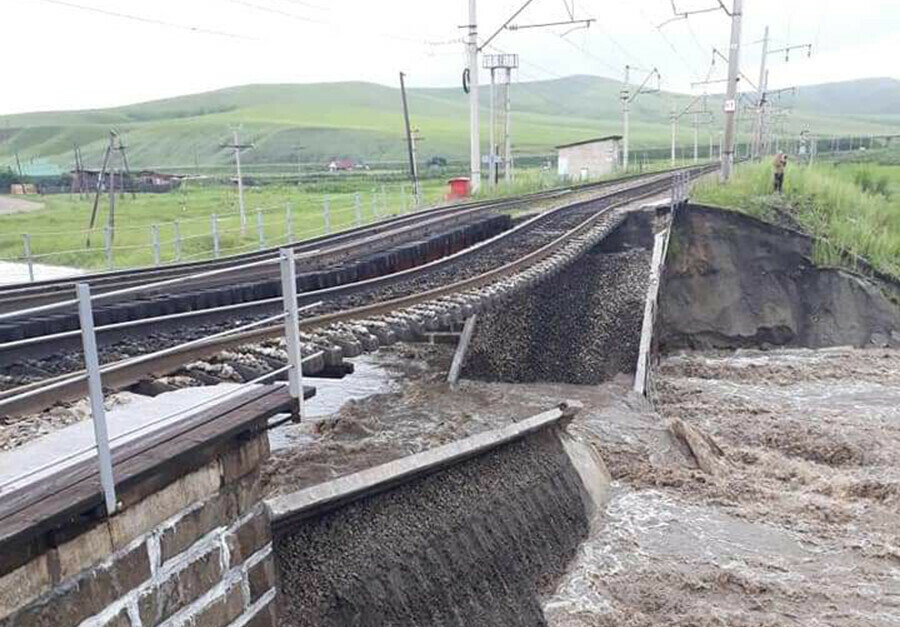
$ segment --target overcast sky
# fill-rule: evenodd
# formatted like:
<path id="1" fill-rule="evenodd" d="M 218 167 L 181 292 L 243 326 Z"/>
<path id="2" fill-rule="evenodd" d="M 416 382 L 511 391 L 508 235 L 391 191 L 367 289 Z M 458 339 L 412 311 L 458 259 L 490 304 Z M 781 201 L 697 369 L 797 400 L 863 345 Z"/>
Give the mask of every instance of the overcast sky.
<path id="1" fill-rule="evenodd" d="M 0 96 L 0 113 L 113 106 L 249 83 L 302 83 L 326 81 L 363 80 L 395 85 L 398 69 L 408 72 L 411 86 L 456 86 L 465 61 L 459 25 L 467 24 L 467 0 L 79 0 L 0 0 L 0 16 L 5 73 Z M 657 29 L 657 25 L 672 17 L 672 0 L 534 0 L 514 23 L 526 24 L 567 19 L 573 4 L 576 17 L 598 19 L 588 30 L 561 28 L 501 32 L 495 41 L 497 49 L 521 54 L 520 82 L 580 73 L 621 78 L 625 63 L 661 69 L 666 90 L 691 91 L 691 82 L 707 77 L 713 45 L 726 53 L 731 20 L 721 11 L 697 15 Z M 787 64 L 782 54 L 769 57 L 772 87 L 879 76 L 900 77 L 896 28 L 900 21 L 900 3 L 895 0 L 745 0 L 742 68 L 753 81 L 758 76 L 762 31 L 769 24 L 774 45 L 814 43 L 813 58 L 796 52 Z M 479 0 L 479 33 L 485 38 L 507 19 L 525 0 Z M 679 11 L 716 6 L 717 0 L 675 0 Z M 713 69 L 713 78 L 722 78 L 726 65 L 720 61 Z M 88 8 L 121 14 L 111 16 Z"/>

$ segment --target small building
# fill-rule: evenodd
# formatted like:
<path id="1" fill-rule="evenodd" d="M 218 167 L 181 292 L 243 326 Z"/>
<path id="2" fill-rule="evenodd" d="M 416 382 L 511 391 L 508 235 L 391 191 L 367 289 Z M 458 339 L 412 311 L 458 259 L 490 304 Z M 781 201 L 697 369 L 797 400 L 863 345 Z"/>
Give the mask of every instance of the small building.
<path id="1" fill-rule="evenodd" d="M 347 171 L 351 171 L 357 168 L 358 164 L 352 159 L 333 159 L 328 166 L 329 172 Z"/>
<path id="2" fill-rule="evenodd" d="M 137 191 L 157 193 L 163 193 L 171 191 L 179 187 L 184 176 L 147 170 L 143 170 L 132 176 L 131 184 L 137 187 Z"/>
<path id="3" fill-rule="evenodd" d="M 33 195 L 38 193 L 36 185 L 28 183 L 29 184 L 12 184 L 10 187 L 10 195 Z"/>
<path id="4" fill-rule="evenodd" d="M 573 180 L 587 180 L 594 179 L 616 172 L 620 161 L 622 135 L 613 135 L 557 146 L 558 154 L 558 175 L 562 178 Z"/>
<path id="5" fill-rule="evenodd" d="M 180 187 L 183 176 L 147 170 L 127 173 L 117 172 L 115 182 L 117 190 L 132 192 L 163 193 L 169 192 Z M 70 171 L 72 193 L 96 191 L 99 182 L 101 191 L 105 192 L 109 190 L 110 174 L 109 170 L 103 173 L 102 183 L 100 179 L 101 174 L 100 170 L 83 169 Z"/>

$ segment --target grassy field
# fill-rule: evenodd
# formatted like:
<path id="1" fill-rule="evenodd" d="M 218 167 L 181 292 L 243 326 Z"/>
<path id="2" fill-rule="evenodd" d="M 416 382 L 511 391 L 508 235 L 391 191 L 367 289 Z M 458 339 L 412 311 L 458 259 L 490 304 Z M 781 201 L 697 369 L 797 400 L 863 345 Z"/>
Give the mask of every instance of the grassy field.
<path id="1" fill-rule="evenodd" d="M 155 261 L 153 226 L 160 228 L 160 263 L 201 260 L 214 256 L 212 221 L 215 213 L 220 239 L 220 254 L 224 256 L 253 251 L 260 247 L 258 215 L 262 214 L 264 246 L 274 246 L 287 241 L 290 215 L 295 241 L 325 233 L 324 208 L 327 200 L 332 232 L 357 224 L 355 193 L 359 193 L 362 223 L 366 223 L 415 209 L 410 193 L 405 194 L 398 183 L 355 188 L 340 185 L 331 190 L 316 186 L 311 189 L 294 186 L 266 186 L 245 188 L 247 226 L 242 235 L 237 190 L 233 186 L 191 187 L 168 194 L 123 194 L 117 199 L 113 248 L 113 265 L 116 269 L 152 265 Z M 108 213 L 108 197 L 101 198 L 97 227 L 91 234 L 91 247 L 85 251 L 93 198 L 81 198 L 75 193 L 30 198 L 45 204 L 44 208 L 37 211 L 0 216 L 0 260 L 21 261 L 24 253 L 23 234 L 30 233 L 32 253 L 38 263 L 97 269 L 109 268 L 104 242 Z M 444 180 L 427 180 L 422 188 L 425 204 L 435 204 L 443 198 L 446 188 Z M 177 254 L 176 229 L 180 231 L 181 255 Z"/>
<path id="2" fill-rule="evenodd" d="M 735 208 L 765 220 L 780 222 L 786 217 L 806 232 L 823 239 L 816 252 L 818 262 L 833 265 L 846 265 L 842 250 L 864 258 L 881 270 L 900 277 L 900 166 L 846 162 L 818 164 L 812 167 L 796 164 L 789 166 L 785 181 L 785 192 L 783 196 L 772 193 L 772 167 L 769 163 L 740 165 L 732 182 L 726 185 L 711 180 L 697 187 L 693 197 L 698 202 Z"/>
<path id="3" fill-rule="evenodd" d="M 213 214 L 219 234 L 219 252 L 222 256 L 254 251 L 260 247 L 258 216 L 262 214 L 264 247 L 272 247 L 288 241 L 290 220 L 294 242 L 325 234 L 325 206 L 328 202 L 331 232 L 355 226 L 358 222 L 356 197 L 359 193 L 360 221 L 367 223 L 415 210 L 410 185 L 393 182 L 383 184 L 356 178 L 302 185 L 267 185 L 245 188 L 246 226 L 242 234 L 237 189 L 233 186 L 199 186 L 188 183 L 178 191 L 166 194 L 122 194 L 117 198 L 111 266 L 118 269 L 155 265 L 154 226 L 159 228 L 160 264 L 214 258 Z M 69 194 L 24 197 L 45 204 L 41 210 L 0 216 L 0 261 L 24 261 L 24 234 L 29 234 L 32 254 L 37 263 L 92 269 L 105 269 L 111 267 L 105 248 L 105 231 L 109 208 L 108 196 L 101 197 L 96 228 L 90 234 L 90 249 L 86 245 L 93 198 Z M 485 183 L 475 198 L 482 199 L 524 194 L 559 185 L 555 172 L 532 169 L 516 171 L 515 183 L 490 189 Z M 423 180 L 423 208 L 444 202 L 447 186 L 443 177 Z M 178 254 L 178 233 L 181 244 Z"/>

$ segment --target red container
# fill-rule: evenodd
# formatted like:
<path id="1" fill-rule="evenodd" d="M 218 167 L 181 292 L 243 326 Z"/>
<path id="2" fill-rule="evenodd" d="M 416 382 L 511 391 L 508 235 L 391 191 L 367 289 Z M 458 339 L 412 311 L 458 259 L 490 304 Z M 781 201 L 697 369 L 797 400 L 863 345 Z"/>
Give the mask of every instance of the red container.
<path id="1" fill-rule="evenodd" d="M 448 181 L 450 189 L 446 199 L 453 200 L 469 197 L 471 192 L 470 183 L 470 179 L 466 177 L 458 177 L 460 178 L 455 178 Z"/>

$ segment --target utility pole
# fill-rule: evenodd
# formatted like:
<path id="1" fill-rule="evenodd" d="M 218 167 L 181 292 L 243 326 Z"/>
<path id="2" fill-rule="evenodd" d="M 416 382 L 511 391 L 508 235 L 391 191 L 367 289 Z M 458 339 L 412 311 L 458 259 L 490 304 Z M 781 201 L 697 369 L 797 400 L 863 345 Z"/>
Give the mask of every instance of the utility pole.
<path id="1" fill-rule="evenodd" d="M 766 91 L 767 75 L 766 64 L 768 55 L 769 33 L 769 27 L 767 24 L 762 42 L 762 52 L 761 63 L 758 86 L 758 100 L 757 123 L 756 132 L 754 137 L 753 152 L 754 159 L 760 157 L 760 150 L 764 135 L 763 130 L 765 119 Z"/>
<path id="2" fill-rule="evenodd" d="M 511 125 L 511 93 L 512 67 L 508 65 L 505 69 L 506 78 L 505 85 L 505 116 L 504 114 L 505 128 L 504 132 L 505 138 L 505 155 L 504 159 L 505 171 L 505 181 L 508 186 L 512 181 L 513 164 L 512 160 Z M 516 68 L 518 65 L 518 56 L 515 54 L 516 64 Z"/>
<path id="3" fill-rule="evenodd" d="M 239 128 L 233 128 L 233 144 L 227 144 L 222 146 L 233 149 L 234 153 L 236 167 L 239 201 L 240 223 L 241 237 L 246 236 L 247 222 L 243 189 L 243 185 L 240 156 L 241 150 L 252 148 L 253 144 L 240 144 L 238 136 Z"/>
<path id="4" fill-rule="evenodd" d="M 738 105 L 737 98 L 738 90 L 741 32 L 742 8 L 742 0 L 733 0 L 733 5 L 731 13 L 732 23 L 729 56 L 728 80 L 725 105 L 725 124 L 724 151 L 721 167 L 721 176 L 723 181 L 728 181 L 731 177 L 734 165 L 735 149 L 735 118 Z"/>
<path id="5" fill-rule="evenodd" d="M 512 169 L 510 124 L 511 104 L 510 92 L 511 86 L 512 70 L 518 68 L 519 61 L 517 54 L 489 54 L 483 56 L 483 69 L 489 69 L 491 74 L 490 115 L 489 125 L 490 133 L 490 147 L 488 160 L 489 168 L 489 182 L 492 187 L 498 183 L 500 166 L 499 152 L 502 144 L 504 154 L 502 161 L 507 182 L 511 181 Z M 497 70 L 502 70 L 501 79 L 497 81 Z"/>
<path id="6" fill-rule="evenodd" d="M 413 160 L 417 165 L 418 161 L 418 144 L 422 139 L 418 128 L 413 128 L 411 137 L 412 155 Z M 423 202 L 423 198 L 421 189 L 421 185 L 417 184 L 415 192 L 415 207 L 417 208 L 421 206 Z M 418 165 L 417 167 L 417 183 L 418 183 Z"/>
<path id="7" fill-rule="evenodd" d="M 693 158 L 695 164 L 699 161 L 699 113 L 695 112 L 694 115 L 693 125 L 694 129 L 694 151 Z"/>
<path id="8" fill-rule="evenodd" d="M 469 16 L 467 49 L 468 55 L 468 66 L 467 70 L 470 113 L 470 188 L 473 193 L 478 191 L 480 187 L 481 169 L 480 140 L 478 59 L 477 18 L 476 0 L 469 0 Z"/>
<path id="9" fill-rule="evenodd" d="M 120 175 L 123 191 L 125 187 L 125 178 L 126 174 L 130 175 L 124 145 L 116 130 L 111 130 L 102 165 L 99 173 L 86 241 L 86 246 L 90 248 L 90 236 L 95 224 L 98 213 L 99 201 L 107 171 L 109 176 L 108 188 L 109 196 L 109 210 L 107 230 L 107 244 L 111 244 L 114 237 L 115 221 L 115 184 L 116 172 L 111 163 L 114 152 L 118 152 L 122 163 L 122 169 Z"/>
<path id="10" fill-rule="evenodd" d="M 633 94 L 631 93 L 630 80 L 630 73 L 631 69 L 639 69 L 626 64 L 625 71 L 625 80 L 620 96 L 622 105 L 623 121 L 623 170 L 627 172 L 629 166 L 630 144 L 630 106 L 641 94 L 652 93 L 659 93 L 661 86 L 661 75 L 655 67 L 649 71 L 647 76 Z M 657 89 L 653 90 L 645 90 L 644 88 L 654 75 L 657 77 Z"/>
<path id="11" fill-rule="evenodd" d="M 677 117 L 675 104 L 673 103 L 670 116 L 671 124 L 671 164 L 673 168 L 676 163 L 676 146 L 677 124 Z"/>
<path id="12" fill-rule="evenodd" d="M 489 57 L 484 57 L 484 64 L 490 68 L 489 118 L 489 149 L 488 162 L 489 174 L 488 178 L 490 188 L 495 187 L 497 182 L 497 168 L 496 161 L 497 157 L 496 136 L 496 69 L 489 61 Z"/>
<path id="13" fill-rule="evenodd" d="M 400 79 L 402 100 L 405 126 L 408 148 L 408 153 L 410 164 L 410 174 L 414 188 L 414 194 L 417 204 L 421 194 L 419 176 L 413 136 L 410 122 L 407 98 L 405 84 L 405 74 L 401 71 L 399 74 Z"/>

